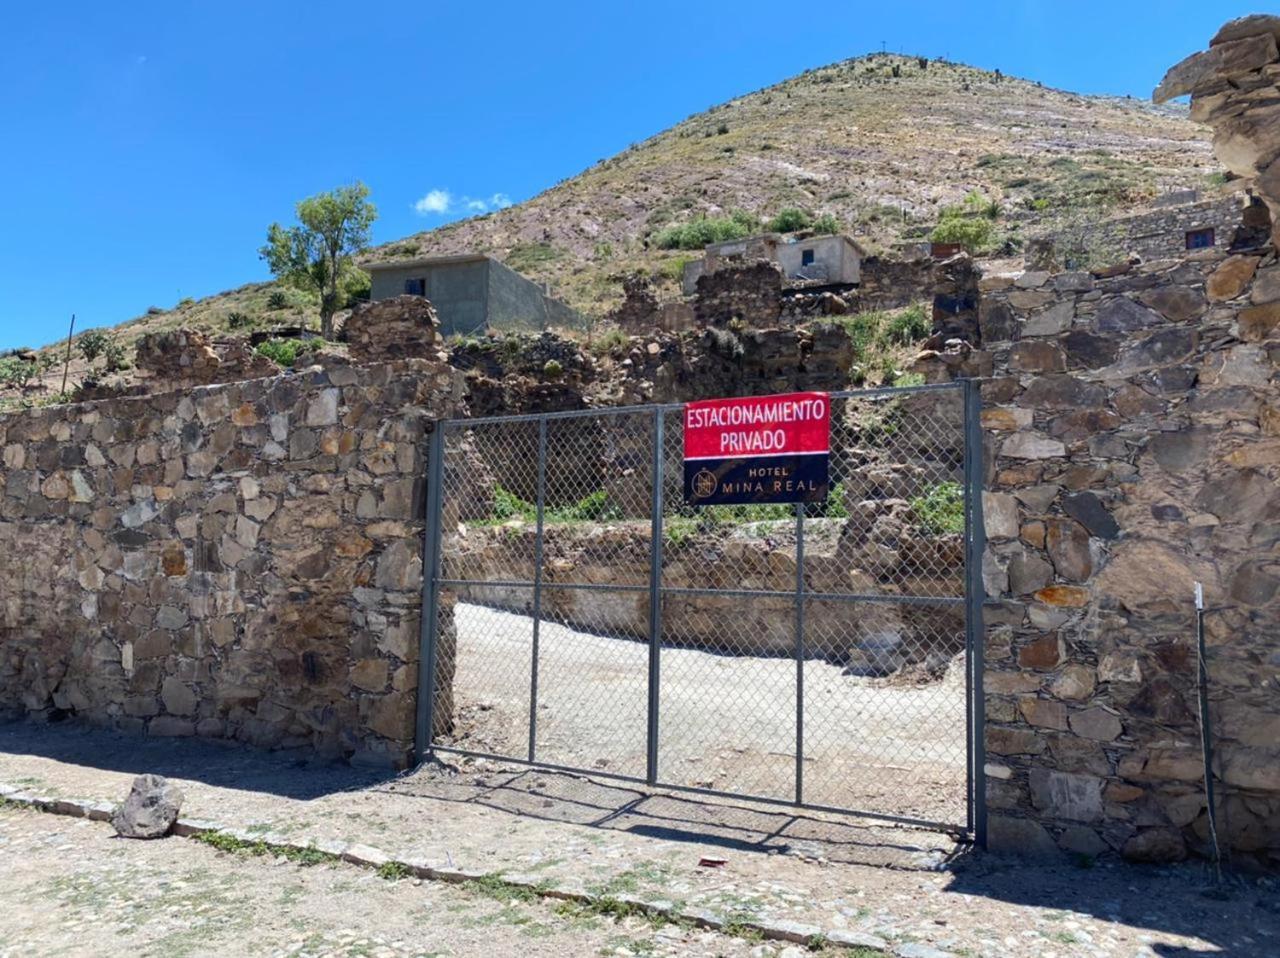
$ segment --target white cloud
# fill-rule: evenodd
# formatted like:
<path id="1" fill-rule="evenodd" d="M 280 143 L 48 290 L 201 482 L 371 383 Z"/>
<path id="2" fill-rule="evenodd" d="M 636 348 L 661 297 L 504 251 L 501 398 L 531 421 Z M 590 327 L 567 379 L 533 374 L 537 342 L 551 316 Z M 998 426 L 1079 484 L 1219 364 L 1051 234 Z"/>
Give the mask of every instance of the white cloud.
<path id="1" fill-rule="evenodd" d="M 419 215 L 438 214 L 444 214 L 449 212 L 453 203 L 453 197 L 448 190 L 434 188 L 414 203 L 413 208 Z"/>
<path id="2" fill-rule="evenodd" d="M 442 215 L 461 210 L 473 214 L 480 214 L 509 207 L 514 204 L 509 195 L 503 192 L 496 192 L 487 197 L 473 197 L 465 195 L 456 199 L 448 189 L 433 189 L 413 204 L 414 210 L 421 215 Z"/>

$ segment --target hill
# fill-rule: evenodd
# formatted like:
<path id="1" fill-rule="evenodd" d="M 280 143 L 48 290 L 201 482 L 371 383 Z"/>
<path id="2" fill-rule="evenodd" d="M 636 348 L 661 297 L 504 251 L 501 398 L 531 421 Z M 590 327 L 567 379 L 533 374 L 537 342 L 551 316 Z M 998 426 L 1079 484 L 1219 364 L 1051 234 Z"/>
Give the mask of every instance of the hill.
<path id="1" fill-rule="evenodd" d="M 1014 252 L 1025 233 L 1055 221 L 1110 216 L 1172 189 L 1210 186 L 1219 175 L 1204 128 L 1188 120 L 1185 109 L 1124 98 L 1086 97 L 963 65 L 878 53 L 822 67 L 699 113 L 516 206 L 403 238 L 367 251 L 364 263 L 468 251 L 490 252 L 528 276 L 546 282 L 574 307 L 598 319 L 620 298 L 619 277 L 634 269 L 649 270 L 669 293 L 692 250 L 668 247 L 694 243 L 677 228 L 701 218 L 764 222 L 786 208 L 827 215 L 874 250 L 886 251 L 898 240 L 927 236 L 943 209 L 976 191 L 997 210 L 997 245 Z M 315 320 L 315 303 L 300 294 L 261 282 L 138 317 L 119 329 L 126 342 L 145 332 L 186 325 L 210 329 L 241 328 Z"/>

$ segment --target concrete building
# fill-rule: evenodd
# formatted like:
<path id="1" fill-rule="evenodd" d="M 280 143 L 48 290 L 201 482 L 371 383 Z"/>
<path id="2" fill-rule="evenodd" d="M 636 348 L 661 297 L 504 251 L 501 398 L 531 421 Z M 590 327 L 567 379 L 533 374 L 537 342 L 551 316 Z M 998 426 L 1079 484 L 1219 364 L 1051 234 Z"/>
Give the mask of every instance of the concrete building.
<path id="1" fill-rule="evenodd" d="M 376 264 L 363 267 L 371 274 L 371 300 L 375 301 L 405 294 L 425 296 L 437 310 L 443 335 L 471 335 L 491 328 L 503 330 L 541 330 L 552 326 L 576 328 L 584 324 L 583 318 L 568 306 L 548 295 L 545 289 L 492 257 L 482 254 L 458 254 Z"/>
<path id="2" fill-rule="evenodd" d="M 848 236 L 834 234 L 798 239 L 788 239 L 775 232 L 708 245 L 705 249 L 703 258 L 686 264 L 682 278 L 682 288 L 685 295 L 694 295 L 699 276 L 714 272 L 723 265 L 765 259 L 777 263 L 783 272 L 785 285 L 857 285 L 860 281 L 860 266 L 866 252 Z"/>

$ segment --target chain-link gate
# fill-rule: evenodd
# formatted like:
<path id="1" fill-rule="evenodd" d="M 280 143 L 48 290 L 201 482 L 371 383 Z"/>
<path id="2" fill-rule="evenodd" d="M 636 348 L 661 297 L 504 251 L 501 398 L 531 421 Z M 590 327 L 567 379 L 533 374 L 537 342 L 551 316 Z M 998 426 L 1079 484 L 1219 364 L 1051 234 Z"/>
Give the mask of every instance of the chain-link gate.
<path id="1" fill-rule="evenodd" d="M 830 494 L 823 504 L 686 507 L 682 501 L 682 406 L 644 406 L 440 422 L 433 434 L 428 489 L 423 623 L 422 689 L 432 676 L 436 696 L 419 696 L 418 753 L 451 752 L 635 781 L 668 788 L 840 811 L 969 833 L 984 842 L 981 718 L 981 451 L 976 383 L 832 392 Z"/>

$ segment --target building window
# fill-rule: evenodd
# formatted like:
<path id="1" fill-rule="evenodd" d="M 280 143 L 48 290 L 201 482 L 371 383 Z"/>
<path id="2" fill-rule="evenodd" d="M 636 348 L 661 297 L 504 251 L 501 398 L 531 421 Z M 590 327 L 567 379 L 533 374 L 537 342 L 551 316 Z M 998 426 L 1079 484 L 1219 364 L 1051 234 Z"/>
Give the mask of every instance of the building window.
<path id="1" fill-rule="evenodd" d="M 424 278 L 406 279 L 403 287 L 406 295 L 422 296 L 426 295 Z"/>
<path id="2" fill-rule="evenodd" d="M 1191 250 L 1211 248 L 1215 245 L 1215 232 L 1213 228 L 1205 228 L 1186 232 L 1186 249 Z"/>
<path id="3" fill-rule="evenodd" d="M 803 249 L 801 255 L 801 266 L 808 266 L 813 264 L 815 260 L 815 253 L 813 249 Z"/>

